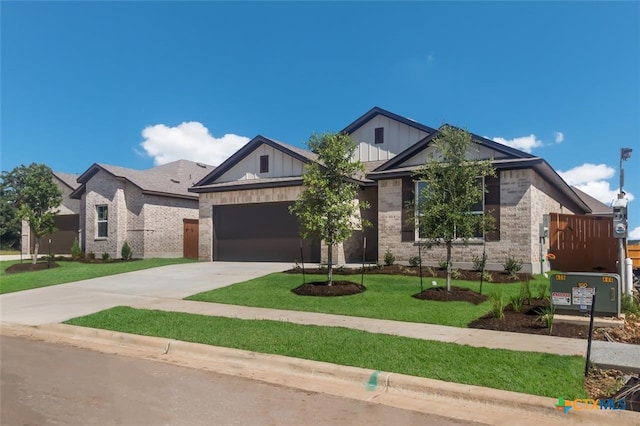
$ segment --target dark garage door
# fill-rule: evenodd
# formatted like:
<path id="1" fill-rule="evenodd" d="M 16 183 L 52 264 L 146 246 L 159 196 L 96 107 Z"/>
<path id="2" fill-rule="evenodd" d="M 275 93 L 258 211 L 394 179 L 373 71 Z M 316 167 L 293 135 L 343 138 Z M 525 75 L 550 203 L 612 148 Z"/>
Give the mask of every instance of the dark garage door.
<path id="1" fill-rule="evenodd" d="M 227 261 L 271 261 L 288 262 L 301 261 L 300 246 L 300 241 L 297 218 L 289 213 L 288 208 L 292 203 L 264 203 L 260 204 L 226 205 L 213 207 L 214 234 L 213 254 L 214 260 Z M 303 241 L 304 262 L 320 262 L 320 245 L 316 242 Z"/>
<path id="2" fill-rule="evenodd" d="M 79 219 L 79 214 L 74 214 L 70 215 L 58 215 L 54 217 L 54 222 L 57 229 L 54 233 L 41 237 L 39 249 L 39 254 L 45 254 L 66 255 L 70 254 L 75 239 L 78 239 Z M 31 253 L 33 253 L 35 242 L 35 236 L 31 232 Z"/>

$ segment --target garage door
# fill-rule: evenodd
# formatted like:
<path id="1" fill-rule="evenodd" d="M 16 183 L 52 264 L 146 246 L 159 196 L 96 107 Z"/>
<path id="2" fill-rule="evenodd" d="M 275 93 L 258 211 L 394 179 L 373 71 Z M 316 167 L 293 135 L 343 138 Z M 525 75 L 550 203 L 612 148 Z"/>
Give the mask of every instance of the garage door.
<path id="1" fill-rule="evenodd" d="M 74 214 L 70 215 L 58 215 L 54 217 L 54 223 L 57 230 L 50 235 L 46 235 L 40 239 L 39 254 L 45 254 L 66 255 L 70 254 L 75 239 L 78 239 L 79 219 L 79 214 Z M 31 232 L 31 246 L 32 254 L 35 244 L 35 236 Z"/>
<path id="2" fill-rule="evenodd" d="M 260 204 L 228 205 L 213 207 L 214 233 L 213 240 L 213 260 L 228 261 L 266 261 L 293 262 L 301 260 L 300 241 L 297 218 L 289 213 L 288 209 L 291 203 L 264 203 Z M 303 241 L 304 262 L 320 262 L 320 246 L 318 242 Z"/>

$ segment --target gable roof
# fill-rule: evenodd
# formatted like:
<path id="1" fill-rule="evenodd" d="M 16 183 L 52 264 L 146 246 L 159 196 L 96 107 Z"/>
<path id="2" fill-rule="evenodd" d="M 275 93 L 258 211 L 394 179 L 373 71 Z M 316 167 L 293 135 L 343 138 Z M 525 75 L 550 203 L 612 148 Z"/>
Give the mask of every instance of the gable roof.
<path id="1" fill-rule="evenodd" d="M 571 185 L 571 189 L 589 206 L 592 215 L 607 216 L 612 216 L 613 212 L 612 208 L 608 205 L 600 201 L 576 187 Z"/>
<path id="2" fill-rule="evenodd" d="M 350 134 L 357 130 L 379 114 L 404 124 L 428 133 L 432 133 L 436 130 L 411 119 L 399 115 L 375 106 L 350 124 L 340 132 Z"/>
<path id="3" fill-rule="evenodd" d="M 75 174 L 71 174 L 67 173 L 59 172 L 54 171 L 53 173 L 56 178 L 71 189 L 72 190 L 73 190 L 77 189 L 80 185 L 81 184 L 77 182 L 79 175 Z"/>
<path id="4" fill-rule="evenodd" d="M 318 157 L 316 153 L 300 148 L 296 147 L 265 137 L 261 135 L 257 135 L 216 168 L 199 181 L 195 183 L 194 188 L 213 184 L 216 180 L 232 168 L 252 152 L 264 144 L 282 152 L 306 164 L 317 161 Z"/>
<path id="5" fill-rule="evenodd" d="M 427 148 L 440 133 L 440 129 L 433 132 L 422 139 L 374 170 L 380 172 L 392 169 L 401 164 L 415 155 Z M 504 154 L 514 159 L 532 159 L 536 158 L 535 156 L 499 143 L 472 133 L 470 133 L 473 142 L 479 145 L 484 146 L 490 149 Z M 457 127 L 445 124 L 441 128 L 445 126 L 455 128 Z"/>
<path id="6" fill-rule="evenodd" d="M 216 168 L 213 166 L 186 160 L 178 160 L 173 162 L 145 170 L 137 170 L 117 166 L 95 163 L 77 179 L 80 185 L 71 195 L 72 198 L 80 198 L 85 191 L 87 182 L 95 176 L 99 171 L 103 171 L 115 177 L 125 179 L 146 193 L 162 196 L 193 199 L 197 197 L 187 191 L 191 186 L 205 175 Z"/>

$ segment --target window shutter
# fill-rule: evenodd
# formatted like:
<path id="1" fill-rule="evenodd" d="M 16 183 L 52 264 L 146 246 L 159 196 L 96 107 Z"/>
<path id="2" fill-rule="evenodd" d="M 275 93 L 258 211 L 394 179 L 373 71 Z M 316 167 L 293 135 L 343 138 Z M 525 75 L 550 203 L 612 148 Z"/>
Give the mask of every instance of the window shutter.
<path id="1" fill-rule="evenodd" d="M 411 177 L 402 177 L 402 190 L 401 225 L 401 241 L 406 242 L 415 241 L 415 225 L 412 219 L 414 216 L 413 208 L 407 206 L 408 203 L 412 203 L 415 201 L 414 196 L 414 183 Z"/>
<path id="2" fill-rule="evenodd" d="M 489 176 L 485 177 L 485 184 L 488 192 L 485 195 L 485 209 L 494 219 L 494 224 L 495 230 L 487 233 L 486 236 L 486 241 L 500 241 L 500 183 L 499 170 L 496 177 Z"/>

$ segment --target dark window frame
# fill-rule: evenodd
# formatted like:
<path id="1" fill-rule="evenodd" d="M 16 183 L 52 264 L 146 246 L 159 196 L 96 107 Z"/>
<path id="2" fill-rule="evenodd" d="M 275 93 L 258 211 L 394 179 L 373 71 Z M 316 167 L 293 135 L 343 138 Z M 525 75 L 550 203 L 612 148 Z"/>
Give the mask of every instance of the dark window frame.
<path id="1" fill-rule="evenodd" d="M 379 127 L 374 129 L 374 143 L 377 144 L 383 144 L 384 142 L 384 127 Z"/>
<path id="2" fill-rule="evenodd" d="M 269 155 L 261 155 L 260 158 L 260 173 L 268 173 L 269 171 Z"/>

